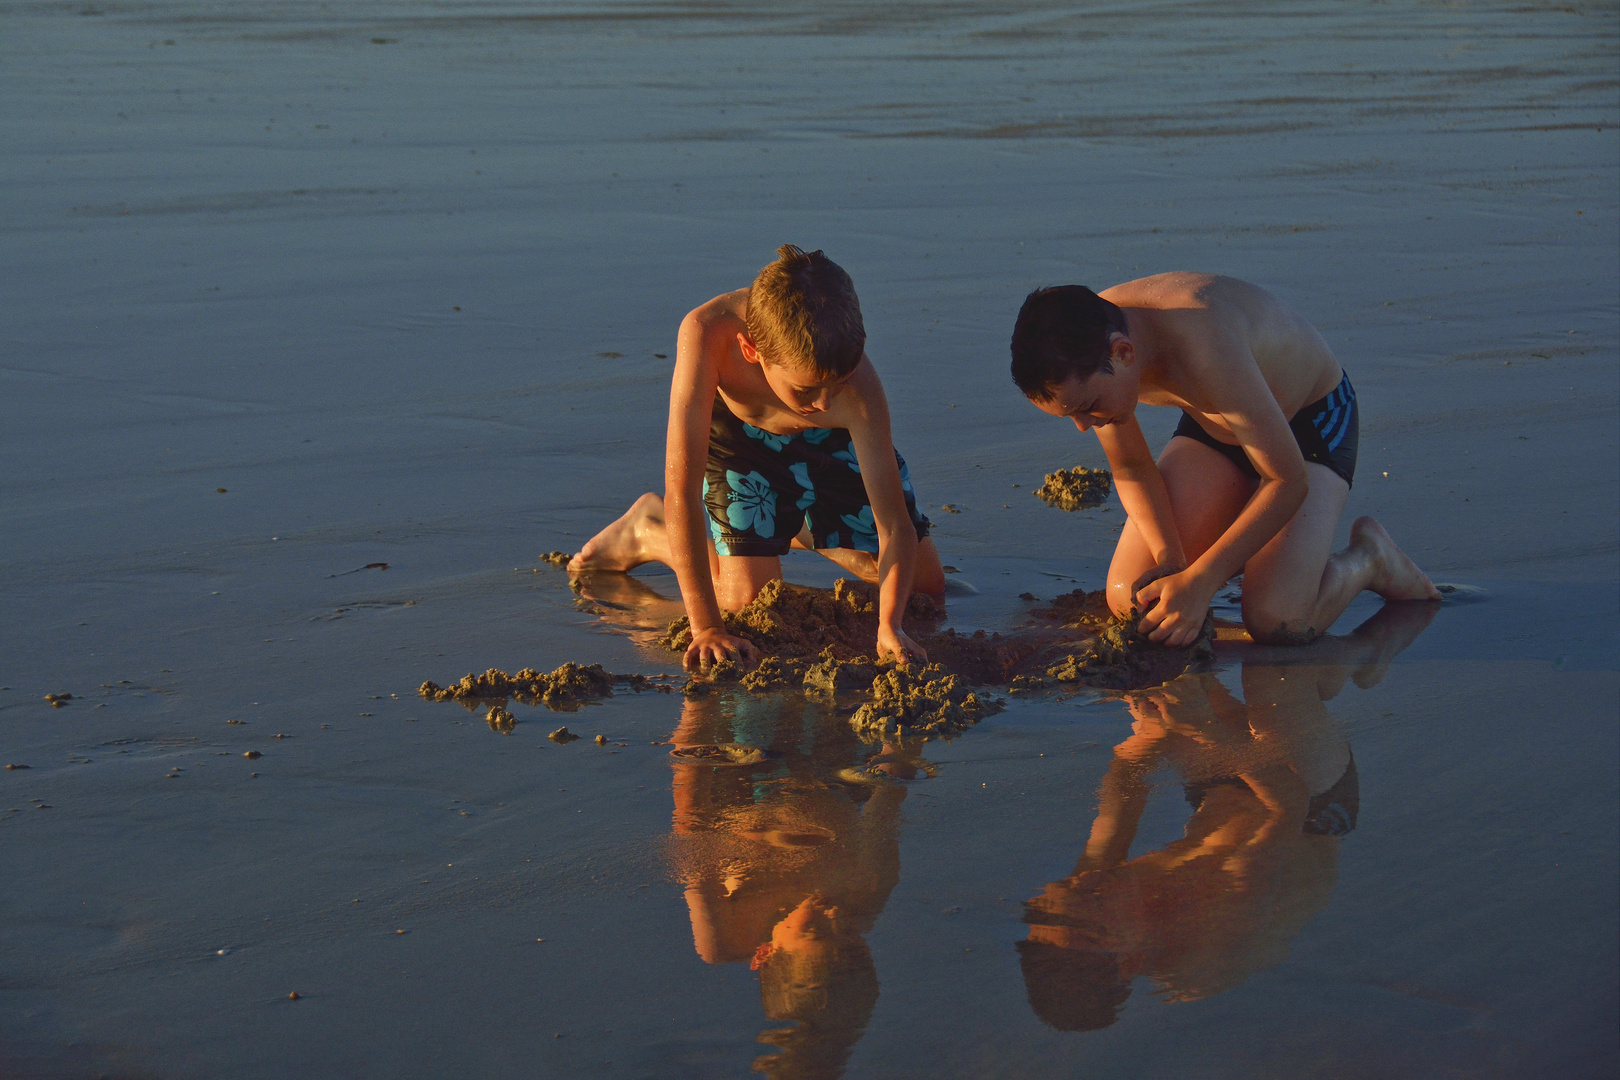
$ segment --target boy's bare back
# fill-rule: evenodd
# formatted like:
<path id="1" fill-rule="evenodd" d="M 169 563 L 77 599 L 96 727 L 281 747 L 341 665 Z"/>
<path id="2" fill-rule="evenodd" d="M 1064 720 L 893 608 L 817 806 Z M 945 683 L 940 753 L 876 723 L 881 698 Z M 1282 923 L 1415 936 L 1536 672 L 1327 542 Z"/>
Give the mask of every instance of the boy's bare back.
<path id="1" fill-rule="evenodd" d="M 1144 374 L 1138 400 L 1146 404 L 1179 407 L 1195 414 L 1208 430 L 1237 441 L 1221 416 L 1234 405 L 1232 390 L 1248 381 L 1242 377 L 1256 368 L 1283 416 L 1291 416 L 1307 403 L 1320 399 L 1337 385 L 1344 374 L 1325 341 L 1309 322 L 1265 289 L 1234 278 L 1193 272 L 1172 272 L 1134 280 L 1107 289 L 1098 295 L 1131 312 L 1132 334 L 1164 361 Z"/>

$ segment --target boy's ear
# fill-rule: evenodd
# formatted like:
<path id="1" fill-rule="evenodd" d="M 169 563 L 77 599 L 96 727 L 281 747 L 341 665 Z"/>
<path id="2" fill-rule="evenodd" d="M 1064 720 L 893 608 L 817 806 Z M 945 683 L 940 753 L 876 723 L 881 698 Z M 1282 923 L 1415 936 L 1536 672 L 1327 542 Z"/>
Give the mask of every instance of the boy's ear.
<path id="1" fill-rule="evenodd" d="M 737 337 L 740 349 L 744 357 L 749 363 L 758 365 L 763 364 L 763 357 L 749 336 L 743 332 L 738 332 Z"/>
<path id="2" fill-rule="evenodd" d="M 1116 368 L 1120 366 L 1131 367 L 1137 359 L 1133 342 L 1126 336 L 1115 331 L 1111 336 L 1109 344 L 1109 354 L 1110 364 Z"/>

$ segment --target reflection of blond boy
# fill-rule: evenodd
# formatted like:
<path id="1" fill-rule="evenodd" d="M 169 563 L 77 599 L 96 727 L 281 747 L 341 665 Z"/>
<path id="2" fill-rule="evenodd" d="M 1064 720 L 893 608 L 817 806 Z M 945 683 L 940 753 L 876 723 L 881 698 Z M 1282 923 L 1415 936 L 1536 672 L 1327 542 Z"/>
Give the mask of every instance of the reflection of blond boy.
<path id="1" fill-rule="evenodd" d="M 694 948 L 710 964 L 748 962 L 759 975 L 765 1014 L 775 1020 L 798 1020 L 798 1028 L 765 1032 L 759 1040 L 780 1047 L 780 1053 L 758 1059 L 755 1068 L 781 1080 L 837 1077 L 863 1031 L 879 994 L 876 970 L 865 940 L 899 878 L 898 819 L 906 788 L 888 784 L 875 787 L 862 804 L 857 798 L 868 790 L 808 774 L 776 779 L 757 800 L 757 777 L 745 770 L 676 761 L 673 782 L 676 859 L 690 914 Z M 671 742 L 678 747 L 713 741 L 721 719 L 707 701 L 689 702 Z"/>
<path id="2" fill-rule="evenodd" d="M 685 664 L 753 656 L 754 644 L 725 630 L 720 611 L 744 607 L 767 581 L 781 577 L 781 557 L 791 547 L 813 549 L 880 588 L 877 654 L 926 655 L 900 628 L 911 589 L 939 596 L 944 590 L 943 570 L 928 535 L 929 522 L 917 509 L 905 464 L 894 451 L 884 387 L 864 350 L 866 330 L 850 276 L 819 251 L 807 253 L 789 244 L 748 288 L 716 297 L 687 314 L 680 327 L 670 403 L 664 494 L 643 494 L 624 515 L 588 542 L 570 563 L 570 570 L 627 570 L 652 560 L 674 569 L 694 634 Z"/>
<path id="3" fill-rule="evenodd" d="M 860 929 L 819 895 L 811 895 L 772 928 L 771 940 L 758 949 L 750 966 L 759 974 L 763 1008 L 769 1019 L 798 1021 L 798 1027 L 769 1030 L 760 1035 L 758 1041 L 779 1047 L 779 1054 L 760 1056 L 752 1068 L 778 1080 L 806 1080 L 839 1077 L 874 1010 L 880 992 L 875 965 Z"/>

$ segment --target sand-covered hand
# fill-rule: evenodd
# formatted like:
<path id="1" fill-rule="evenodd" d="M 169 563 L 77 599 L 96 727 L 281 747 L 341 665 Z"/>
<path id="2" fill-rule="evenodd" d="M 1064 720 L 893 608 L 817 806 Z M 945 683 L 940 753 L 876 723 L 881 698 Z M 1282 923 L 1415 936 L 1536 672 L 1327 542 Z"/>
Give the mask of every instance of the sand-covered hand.
<path id="1" fill-rule="evenodd" d="M 729 634 L 721 627 L 713 627 L 695 633 L 683 657 L 683 666 L 688 672 L 704 665 L 728 660 L 751 664 L 758 656 L 758 651 L 750 640 Z"/>

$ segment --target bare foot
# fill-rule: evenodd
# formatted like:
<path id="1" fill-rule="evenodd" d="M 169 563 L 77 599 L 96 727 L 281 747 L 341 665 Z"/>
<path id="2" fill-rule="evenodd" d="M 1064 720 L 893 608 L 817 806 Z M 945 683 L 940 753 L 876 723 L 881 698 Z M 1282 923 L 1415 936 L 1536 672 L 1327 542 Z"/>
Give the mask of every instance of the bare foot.
<path id="1" fill-rule="evenodd" d="M 1394 542 L 1383 527 L 1372 517 L 1360 517 L 1351 525 L 1351 546 L 1362 550 L 1373 559 L 1377 572 L 1367 587 L 1388 600 L 1440 600 L 1441 595 L 1430 580 Z"/>
<path id="2" fill-rule="evenodd" d="M 1387 672 L 1393 659 L 1407 648 L 1427 627 L 1438 613 L 1438 606 L 1431 604 L 1386 603 L 1380 610 L 1354 630 L 1343 642 L 1348 646 L 1362 650 L 1352 677 L 1359 687 L 1368 688 L 1378 684 Z"/>
<path id="3" fill-rule="evenodd" d="M 572 572 L 592 570 L 628 571 L 647 562 L 667 558 L 660 549 L 668 547 L 664 535 L 664 515 L 662 498 L 654 493 L 645 493 L 622 516 L 589 540 L 569 562 L 567 569 Z"/>

